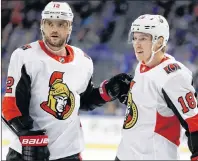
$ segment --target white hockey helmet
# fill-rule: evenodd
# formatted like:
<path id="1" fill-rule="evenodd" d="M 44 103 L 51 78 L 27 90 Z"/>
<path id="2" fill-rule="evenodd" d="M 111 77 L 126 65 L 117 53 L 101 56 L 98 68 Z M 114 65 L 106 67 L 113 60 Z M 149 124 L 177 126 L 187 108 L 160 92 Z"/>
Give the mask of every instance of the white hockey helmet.
<path id="1" fill-rule="evenodd" d="M 45 6 L 44 10 L 43 10 L 41 15 L 42 19 L 56 19 L 65 20 L 73 22 L 73 18 L 74 16 L 72 11 L 68 3 L 64 2 L 52 2 L 54 1 L 50 2 Z"/>
<path id="2" fill-rule="evenodd" d="M 152 37 L 153 46 L 152 47 L 152 54 L 150 59 L 149 62 L 153 59 L 154 54 L 163 48 L 167 44 L 169 37 L 169 25 L 167 21 L 163 16 L 159 15 L 156 15 L 146 14 L 140 16 L 132 23 L 131 28 L 129 32 L 128 39 L 128 43 L 133 43 L 133 33 L 136 32 L 140 32 L 150 34 Z M 160 48 L 160 49 L 154 52 L 153 49 L 154 45 L 157 41 L 160 36 L 161 38 L 161 35 L 164 39 L 163 44 Z"/>
<path id="3" fill-rule="evenodd" d="M 163 16 L 159 15 L 155 15 L 145 14 L 140 16 L 132 23 L 131 28 L 130 30 L 128 39 L 129 43 L 132 43 L 133 39 L 133 34 L 134 32 L 138 32 L 147 33 L 152 35 L 152 39 L 153 43 L 155 43 L 161 35 L 164 39 L 164 41 L 163 45 L 165 46 L 167 44 L 169 37 L 169 25 L 167 21 Z"/>
<path id="4" fill-rule="evenodd" d="M 73 21 L 74 16 L 72 10 L 67 2 L 54 2 L 52 1 L 48 3 L 45 7 L 41 14 L 41 16 L 42 20 L 49 19 L 65 20 L 68 21 L 73 22 Z M 68 37 L 66 39 L 66 43 L 68 43 L 68 41 L 69 41 L 72 29 L 72 25 L 70 29 L 70 34 L 68 34 Z M 41 23 L 41 31 L 42 35 L 44 35 L 43 26 Z"/>

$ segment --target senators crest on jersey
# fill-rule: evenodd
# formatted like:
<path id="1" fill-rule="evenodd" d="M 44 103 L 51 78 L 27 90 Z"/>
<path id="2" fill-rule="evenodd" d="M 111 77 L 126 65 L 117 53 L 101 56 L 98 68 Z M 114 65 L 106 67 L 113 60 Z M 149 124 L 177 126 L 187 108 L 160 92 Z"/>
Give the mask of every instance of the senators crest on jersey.
<path id="1" fill-rule="evenodd" d="M 133 127 L 136 123 L 138 118 L 138 112 L 137 107 L 132 98 L 132 94 L 129 90 L 127 104 L 127 108 L 126 112 L 125 117 L 123 128 L 124 129 L 129 129 Z M 131 89 L 135 83 L 136 82 L 132 81 L 130 87 L 130 91 Z"/>
<path id="2" fill-rule="evenodd" d="M 56 118 L 60 120 L 64 120 L 68 118 L 72 113 L 74 109 L 75 105 L 75 98 L 73 94 L 69 89 L 67 85 L 63 82 L 63 74 L 65 73 L 56 71 L 52 73 L 49 84 L 49 89 L 48 100 L 41 103 L 40 105 L 43 110 L 52 115 Z"/>

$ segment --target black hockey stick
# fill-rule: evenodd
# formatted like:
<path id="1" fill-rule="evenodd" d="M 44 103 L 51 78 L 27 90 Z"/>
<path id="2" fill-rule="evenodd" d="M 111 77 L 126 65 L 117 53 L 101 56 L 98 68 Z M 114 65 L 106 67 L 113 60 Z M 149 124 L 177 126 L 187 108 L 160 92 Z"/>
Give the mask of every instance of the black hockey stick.
<path id="1" fill-rule="evenodd" d="M 1 117 L 4 123 L 14 134 L 18 136 L 17 132 L 14 128 L 14 127 L 11 126 L 5 118 L 1 115 Z"/>

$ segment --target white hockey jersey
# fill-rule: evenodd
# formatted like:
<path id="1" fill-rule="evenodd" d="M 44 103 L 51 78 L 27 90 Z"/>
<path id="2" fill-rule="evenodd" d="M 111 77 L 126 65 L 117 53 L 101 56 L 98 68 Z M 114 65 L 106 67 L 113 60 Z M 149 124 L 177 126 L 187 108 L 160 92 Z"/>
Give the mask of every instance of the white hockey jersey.
<path id="1" fill-rule="evenodd" d="M 65 57 L 57 56 L 49 52 L 46 48 L 43 41 L 37 41 L 17 49 L 14 51 L 11 57 L 8 73 L 7 88 L 3 104 L 4 108 L 3 109 L 4 117 L 8 120 L 21 115 L 21 111 L 27 114 L 29 113 L 30 117 L 34 120 L 33 125 L 33 130 L 46 129 L 49 141 L 50 160 L 67 157 L 80 152 L 84 149 L 84 144 L 83 135 L 78 114 L 80 103 L 80 94 L 85 91 L 93 73 L 93 62 L 82 50 L 76 47 L 68 45 L 65 46 L 70 53 Z M 21 153 L 21 144 L 16 136 L 12 142 L 11 148 Z M 21 102 L 22 98 L 19 92 L 23 93 L 29 86 L 31 90 L 30 94 L 25 95 L 30 98 L 29 102 Z M 24 86 L 24 81 L 26 82 L 26 86 Z M 25 107 L 28 105 L 29 103 L 29 107 Z M 22 83 L 24 87 L 21 86 Z"/>
<path id="2" fill-rule="evenodd" d="M 149 68 L 141 63 L 138 63 L 128 96 L 127 109 L 123 127 L 121 142 L 118 148 L 117 154 L 118 160 L 174 160 L 178 159 L 178 147 L 180 143 L 180 135 L 181 129 L 180 123 L 191 132 L 198 131 L 198 114 L 197 101 L 195 97 L 195 90 L 192 85 L 192 73 L 182 64 L 167 54 L 166 58 L 163 59 L 161 63 L 153 68 Z"/>

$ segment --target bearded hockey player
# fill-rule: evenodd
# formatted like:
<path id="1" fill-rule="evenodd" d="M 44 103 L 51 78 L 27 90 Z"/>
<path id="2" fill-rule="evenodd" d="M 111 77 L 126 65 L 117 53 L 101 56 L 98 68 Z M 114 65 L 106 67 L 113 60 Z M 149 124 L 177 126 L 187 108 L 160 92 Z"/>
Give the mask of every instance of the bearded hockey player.
<path id="1" fill-rule="evenodd" d="M 78 114 L 79 108 L 83 110 L 93 110 L 96 106 L 100 106 L 107 102 L 111 101 L 117 98 L 122 99 L 120 89 L 126 89 L 124 93 L 127 93 L 130 83 L 131 78 L 126 74 L 120 74 L 115 76 L 109 80 L 103 82 L 99 88 L 95 88 L 92 83 L 93 65 L 91 58 L 86 55 L 81 49 L 67 44 L 72 30 L 73 13 L 69 5 L 65 2 L 49 2 L 46 6 L 42 13 L 41 28 L 43 39 L 29 44 L 15 50 L 12 54 L 8 71 L 7 86 L 6 93 L 3 102 L 2 114 L 9 124 L 17 132 L 17 136 L 13 141 L 10 147 L 6 159 L 10 161 L 17 161 L 21 160 L 30 161 L 38 161 L 55 160 L 59 161 L 72 160 L 81 160 L 80 153 L 84 148 L 84 143 L 80 120 Z"/>
<path id="2" fill-rule="evenodd" d="M 181 63 L 177 61 L 171 56 L 165 53 L 165 48 L 169 38 L 169 25 L 166 19 L 160 15 L 151 15 L 147 14 L 139 17 L 133 22 L 129 34 L 129 42 L 133 44 L 136 57 L 139 62 L 136 68 L 134 77 L 131 83 L 127 103 L 126 101 L 127 109 L 123 129 L 122 138 L 118 148 L 116 160 L 174 160 L 178 159 L 178 147 L 180 143 L 180 124 L 186 131 L 186 135 L 188 138 L 188 145 L 192 154 L 191 159 L 194 160 L 198 160 L 198 112 L 196 96 L 196 92 L 193 86 L 192 73 Z"/>

